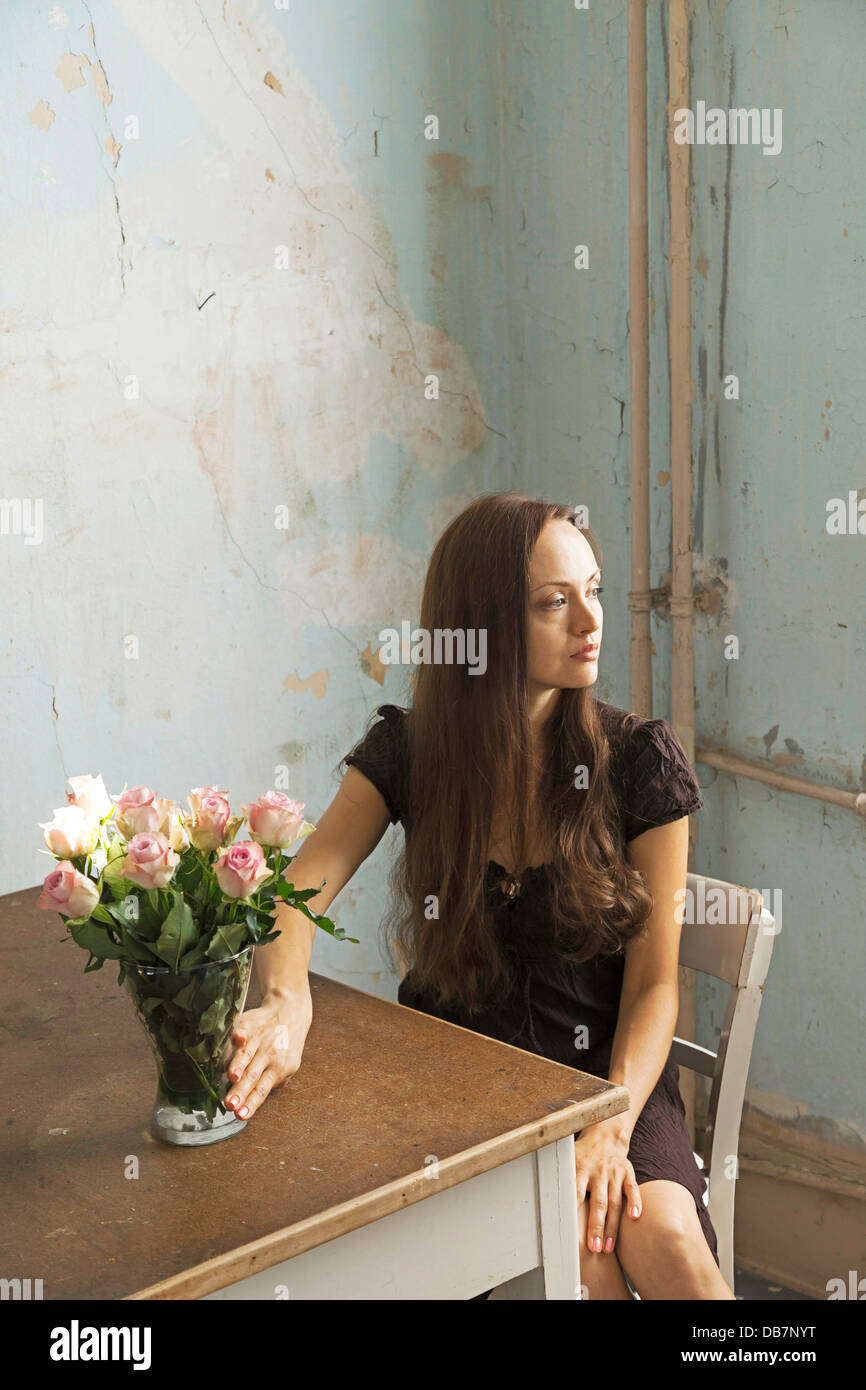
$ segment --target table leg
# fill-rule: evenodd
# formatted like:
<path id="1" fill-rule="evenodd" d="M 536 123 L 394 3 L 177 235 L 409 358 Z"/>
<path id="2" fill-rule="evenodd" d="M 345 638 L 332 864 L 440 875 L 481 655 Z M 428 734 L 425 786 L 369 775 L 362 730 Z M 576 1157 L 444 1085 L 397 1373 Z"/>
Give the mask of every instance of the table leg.
<path id="1" fill-rule="evenodd" d="M 494 1288 L 487 1301 L 548 1300 L 581 1300 L 574 1138 L 570 1135 L 536 1152 L 537 1214 L 540 1263 L 537 1267 Z"/>

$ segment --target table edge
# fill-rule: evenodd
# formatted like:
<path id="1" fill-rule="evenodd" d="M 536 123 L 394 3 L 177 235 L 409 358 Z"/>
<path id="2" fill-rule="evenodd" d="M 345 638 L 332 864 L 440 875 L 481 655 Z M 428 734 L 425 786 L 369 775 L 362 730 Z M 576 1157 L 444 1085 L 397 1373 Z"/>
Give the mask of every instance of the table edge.
<path id="1" fill-rule="evenodd" d="M 512 1160 L 532 1152 L 629 1108 L 630 1098 L 627 1088 L 598 1079 L 607 1090 L 577 1102 L 567 1103 L 550 1114 L 444 1159 L 437 1166 L 437 1177 L 431 1177 L 431 1168 L 424 1168 L 304 1220 L 219 1255 L 123 1297 L 121 1301 L 197 1299 L 321 1245 Z"/>

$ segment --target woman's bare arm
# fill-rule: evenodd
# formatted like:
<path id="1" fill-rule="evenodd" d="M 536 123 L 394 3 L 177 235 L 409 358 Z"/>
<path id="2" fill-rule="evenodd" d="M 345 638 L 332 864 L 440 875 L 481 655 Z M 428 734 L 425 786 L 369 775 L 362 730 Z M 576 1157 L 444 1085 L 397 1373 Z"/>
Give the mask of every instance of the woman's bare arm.
<path id="1" fill-rule="evenodd" d="M 350 765 L 333 800 L 317 823 L 317 829 L 302 841 L 302 846 L 283 875 L 299 890 L 325 883 L 322 891 L 307 901 L 310 909 L 322 915 L 383 837 L 390 821 L 388 809 L 381 795 L 369 780 L 355 768 Z M 316 927 L 304 914 L 284 903 L 278 903 L 273 914 L 281 935 L 256 954 L 257 976 L 263 995 L 301 992 L 306 986 Z"/>
<path id="2" fill-rule="evenodd" d="M 630 1109 L 583 1129 L 575 1143 L 579 1203 L 589 1194 L 589 1209 L 586 1215 L 586 1240 L 589 1250 L 612 1250 L 618 1237 L 622 1211 L 627 1207 L 630 1217 L 640 1213 L 642 1201 L 634 1170 L 627 1156 L 634 1126 L 661 1074 L 671 1046 L 678 1012 L 678 961 L 681 924 L 677 915 L 677 893 L 686 883 L 688 848 L 688 815 L 668 824 L 648 829 L 627 844 L 626 856 L 631 865 L 641 872 L 653 898 L 653 906 L 644 931 L 626 943 L 622 990 L 607 1079 L 629 1089 Z"/>
<path id="3" fill-rule="evenodd" d="M 282 1083 L 298 1070 L 312 1018 L 312 1004 L 308 975 L 316 927 L 303 913 L 285 903 L 277 903 L 273 915 L 281 935 L 256 952 L 256 972 L 262 995 L 262 1004 L 239 1015 L 231 1040 L 238 1047 L 227 1067 L 232 1086 L 224 1103 L 246 1120 L 254 1114 L 273 1087 Z M 332 802 L 318 821 L 316 830 L 307 837 L 283 875 L 299 889 L 323 886 L 306 904 L 322 915 L 380 841 L 391 820 L 387 806 L 379 791 L 357 768 L 349 767 Z"/>

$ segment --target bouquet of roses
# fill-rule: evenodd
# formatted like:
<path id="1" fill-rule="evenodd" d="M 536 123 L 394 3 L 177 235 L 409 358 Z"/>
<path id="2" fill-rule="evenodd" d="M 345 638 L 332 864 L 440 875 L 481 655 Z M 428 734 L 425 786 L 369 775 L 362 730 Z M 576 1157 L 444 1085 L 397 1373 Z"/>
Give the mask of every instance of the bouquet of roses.
<path id="1" fill-rule="evenodd" d="M 162 1095 L 179 1111 L 205 1110 L 210 1121 L 217 1107 L 225 1115 L 220 1088 L 222 1063 L 233 1023 L 245 1000 L 253 947 L 271 942 L 280 934 L 271 915 L 279 898 L 338 939 L 356 941 L 306 904 L 322 887 L 298 890 L 282 876 L 292 859 L 286 849 L 316 828 L 302 817 L 303 804 L 275 790 L 242 807 L 243 816 L 232 816 L 227 793 L 215 787 L 198 787 L 188 795 L 189 813 L 142 785 L 109 797 L 101 775 L 72 777 L 65 807 L 55 810 L 52 821 L 41 823 L 47 848 L 58 864 L 46 877 L 36 906 L 60 913 L 73 940 L 89 953 L 85 972 L 100 969 L 106 960 L 119 961 L 118 984 L 126 982 L 156 1055 Z M 245 821 L 251 838 L 233 843 Z"/>
<path id="2" fill-rule="evenodd" d="M 60 865 L 46 876 L 37 906 L 61 913 L 75 942 L 90 952 L 85 971 L 100 969 L 106 959 L 118 959 L 122 984 L 125 962 L 168 965 L 176 971 L 234 956 L 247 944 L 265 944 L 278 936 L 271 914 L 278 896 L 337 938 L 353 941 L 328 918 L 309 909 L 305 902 L 321 888 L 296 889 L 281 876 L 293 859 L 283 851 L 316 828 L 302 818 L 303 804 L 273 790 L 243 807 L 244 816 L 232 816 L 227 794 L 215 787 L 195 788 L 188 797 L 189 814 L 143 785 L 109 797 L 101 775 L 72 777 L 68 803 L 44 824 L 45 844 Z M 245 819 L 251 838 L 232 844 Z"/>

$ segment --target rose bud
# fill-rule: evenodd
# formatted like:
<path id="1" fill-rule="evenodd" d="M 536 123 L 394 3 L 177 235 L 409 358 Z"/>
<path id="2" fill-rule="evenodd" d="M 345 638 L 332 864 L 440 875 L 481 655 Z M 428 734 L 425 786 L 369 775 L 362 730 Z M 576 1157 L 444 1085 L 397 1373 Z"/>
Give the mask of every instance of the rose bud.
<path id="1" fill-rule="evenodd" d="M 78 806 L 100 820 L 104 819 L 112 809 L 113 802 L 105 787 L 102 774 L 96 776 L 84 775 L 67 779 L 74 790 L 66 793 L 68 803 Z"/>
<path id="2" fill-rule="evenodd" d="M 44 841 L 49 850 L 59 858 L 68 859 L 93 853 L 99 842 L 99 817 L 79 806 L 69 804 L 64 807 L 54 810 L 52 822 L 38 823 L 44 830 Z"/>
<path id="3" fill-rule="evenodd" d="M 268 868 L 262 847 L 253 841 L 241 841 L 226 849 L 213 866 L 218 885 L 226 896 L 239 899 L 250 897 L 264 881 L 272 876 L 272 871 Z"/>
<path id="4" fill-rule="evenodd" d="M 168 801 L 162 796 L 157 796 L 154 804 L 160 817 L 160 822 L 157 827 L 158 833 L 165 836 L 173 849 L 184 849 L 189 848 L 189 836 L 183 823 L 183 814 L 176 801 Z"/>
<path id="5" fill-rule="evenodd" d="M 42 891 L 36 903 L 37 908 L 56 911 L 72 918 L 89 917 L 99 900 L 100 894 L 95 884 L 66 861 L 51 872 L 45 878 Z"/>
<path id="6" fill-rule="evenodd" d="M 305 822 L 303 816 L 304 803 L 290 799 L 285 793 L 272 790 L 261 796 L 256 803 L 243 805 L 242 809 L 248 822 L 252 839 L 262 845 L 284 849 L 291 845 L 304 833 Z"/>
<path id="7" fill-rule="evenodd" d="M 118 871 L 122 877 L 145 889 L 162 888 L 169 882 L 180 859 L 179 855 L 173 851 L 166 836 L 157 832 L 142 832 L 136 834 L 128 843 L 126 853 L 120 862 Z"/>
<path id="8" fill-rule="evenodd" d="M 195 803 L 192 796 L 188 798 L 193 809 L 193 816 L 187 827 L 191 844 L 201 850 L 215 850 L 222 846 L 230 816 L 230 807 L 225 795 L 215 793 L 195 798 Z"/>
<path id="9" fill-rule="evenodd" d="M 118 812 L 115 817 L 115 823 L 123 838 L 129 840 L 139 833 L 159 831 L 160 816 L 154 791 L 146 786 L 138 786 L 128 789 L 113 798 Z"/>
<path id="10" fill-rule="evenodd" d="M 169 839 L 172 850 L 180 852 L 189 847 L 190 841 L 185 825 L 181 808 L 169 799 L 157 798 L 155 803 L 160 817 L 158 831 Z"/>
<path id="11" fill-rule="evenodd" d="M 187 797 L 193 816 L 197 814 L 202 800 L 206 797 L 215 795 L 228 799 L 230 795 L 229 791 L 222 790 L 215 786 L 210 787 L 204 787 L 194 788 Z"/>

